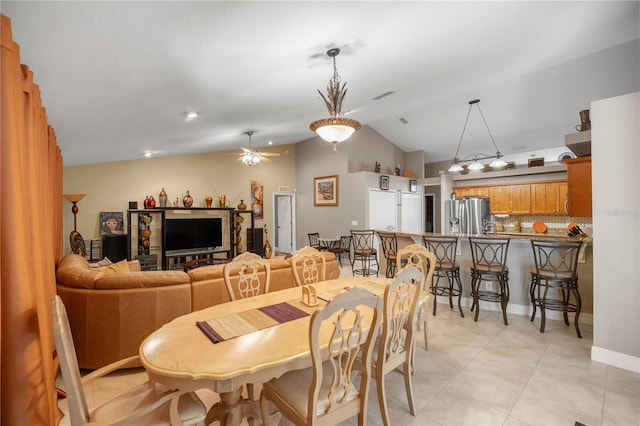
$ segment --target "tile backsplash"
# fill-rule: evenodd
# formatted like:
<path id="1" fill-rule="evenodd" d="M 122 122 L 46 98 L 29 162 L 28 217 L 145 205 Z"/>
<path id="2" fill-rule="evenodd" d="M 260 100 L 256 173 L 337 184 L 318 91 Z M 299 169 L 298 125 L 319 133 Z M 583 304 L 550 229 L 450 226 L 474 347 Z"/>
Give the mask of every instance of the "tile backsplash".
<path id="1" fill-rule="evenodd" d="M 521 226 L 521 232 L 526 233 L 534 233 L 533 226 L 534 223 L 540 221 L 546 224 L 547 228 L 546 234 L 557 234 L 567 236 L 567 231 L 566 229 L 570 222 L 576 222 L 581 229 L 589 236 L 592 234 L 592 217 L 575 217 L 551 215 L 523 215 L 521 216 L 510 216 L 504 217 L 496 216 L 496 224 L 501 223 L 504 227 L 505 231 L 513 231 L 515 221 L 519 219 Z"/>

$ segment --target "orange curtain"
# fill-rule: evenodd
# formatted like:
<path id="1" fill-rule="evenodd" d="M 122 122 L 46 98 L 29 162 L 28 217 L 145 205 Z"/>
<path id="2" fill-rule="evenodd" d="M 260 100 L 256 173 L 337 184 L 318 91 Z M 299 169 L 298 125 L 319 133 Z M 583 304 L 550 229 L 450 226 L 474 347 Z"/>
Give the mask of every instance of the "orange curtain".
<path id="1" fill-rule="evenodd" d="M 46 110 L 42 105 L 38 86 L 33 83 L 33 73 L 25 66 L 20 64 L 19 47 L 13 42 L 9 19 L 1 14 L 1 87 L 0 214 L 0 334 L 1 425 L 54 425 L 59 423 L 55 383 L 56 369 L 49 302 L 50 296 L 55 294 L 55 266 L 62 253 L 62 159 L 53 129 L 47 123 Z"/>

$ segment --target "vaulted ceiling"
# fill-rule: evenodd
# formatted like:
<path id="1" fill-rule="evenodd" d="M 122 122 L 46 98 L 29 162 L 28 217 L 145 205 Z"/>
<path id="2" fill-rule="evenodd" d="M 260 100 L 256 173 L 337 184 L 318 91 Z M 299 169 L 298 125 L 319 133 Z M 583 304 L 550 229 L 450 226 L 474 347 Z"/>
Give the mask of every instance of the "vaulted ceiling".
<path id="1" fill-rule="evenodd" d="M 337 69 L 348 90 L 343 111 L 378 132 L 405 151 L 425 150 L 428 162 L 451 159 L 459 141 L 470 100 L 477 98 L 500 151 L 506 154 L 563 145 L 563 134 L 574 132 L 579 110 L 589 109 L 589 101 L 639 90 L 639 2 L 595 1 L 541 2 L 319 1 L 69 2 L 65 1 L 21 2 L 2 0 L 2 13 L 11 18 L 13 37 L 20 46 L 21 61 L 32 69 L 67 166 L 143 158 L 145 151 L 164 156 L 236 149 L 247 145 L 246 131 L 253 130 L 253 146 L 296 143 L 314 137 L 308 126 L 311 121 L 328 116 L 316 89 L 323 91 L 334 70 L 325 51 L 338 46 Z M 493 152 L 480 118 L 472 115 L 461 151 Z M 190 120 L 183 116 L 186 111 L 198 111 L 198 118 Z"/>

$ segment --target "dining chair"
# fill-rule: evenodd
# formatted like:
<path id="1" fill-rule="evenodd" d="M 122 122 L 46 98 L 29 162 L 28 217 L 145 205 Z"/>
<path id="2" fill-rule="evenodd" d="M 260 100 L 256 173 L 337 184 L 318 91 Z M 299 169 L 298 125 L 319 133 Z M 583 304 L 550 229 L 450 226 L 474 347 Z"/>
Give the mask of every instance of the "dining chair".
<path id="1" fill-rule="evenodd" d="M 263 419 L 270 419 L 270 405 L 272 404 L 289 420 L 297 425 L 310 425 L 321 424 L 334 425 L 357 415 L 359 425 L 366 425 L 366 420 L 371 371 L 372 343 L 378 335 L 378 329 L 382 313 L 382 303 L 379 297 L 365 289 L 357 287 L 353 287 L 337 295 L 322 308 L 315 311 L 310 319 L 309 334 L 309 342 L 312 366 L 304 369 L 290 371 L 264 384 L 260 400 Z M 355 361 L 361 350 L 362 363 Z"/>
<path id="2" fill-rule="evenodd" d="M 462 285 L 459 272 L 460 266 L 456 259 L 458 236 L 448 236 L 434 237 L 423 235 L 423 245 L 436 256 L 436 262 L 432 281 L 428 285 L 431 293 L 434 297 L 433 310 L 433 316 L 436 316 L 437 304 L 437 296 L 443 296 L 448 297 L 451 310 L 453 308 L 453 298 L 457 296 L 457 301 L 458 307 L 461 317 L 465 317 L 461 305 Z M 444 284 L 440 283 L 441 278 L 444 279 Z"/>
<path id="3" fill-rule="evenodd" d="M 156 382 L 149 381 L 125 391 L 113 399 L 89 411 L 84 387 L 97 379 L 117 370 L 141 366 L 139 356 L 134 356 L 120 360 L 96 370 L 82 377 L 80 373 L 66 310 L 60 296 L 54 295 L 51 299 L 54 341 L 60 364 L 60 368 L 67 395 L 70 420 L 72 426 L 90 424 L 122 424 L 167 425 L 178 424 L 189 425 L 204 424 L 207 409 L 194 392 L 176 391 Z"/>
<path id="4" fill-rule="evenodd" d="M 319 233 L 308 233 L 309 245 L 310 246 L 319 250 L 323 249 L 322 248 L 319 242 Z"/>
<path id="5" fill-rule="evenodd" d="M 378 271 L 377 250 L 374 246 L 374 242 L 375 230 L 351 230 L 353 249 L 353 256 L 351 260 L 352 266 L 352 273 L 354 277 L 356 274 L 365 276 L 374 275 L 378 276 Z M 360 264 L 358 268 L 356 268 L 356 264 L 359 260 Z"/>
<path id="6" fill-rule="evenodd" d="M 583 241 L 559 241 L 531 240 L 535 265 L 531 272 L 531 280 L 530 293 L 533 310 L 531 321 L 535 320 L 536 312 L 536 307 L 540 307 L 541 315 L 540 333 L 544 332 L 546 320 L 546 310 L 548 309 L 562 312 L 565 324 L 569 326 L 568 312 L 575 312 L 575 327 L 578 338 L 582 338 L 578 321 L 581 310 L 582 301 L 578 286 L 578 275 L 577 271 L 578 255 Z"/>
<path id="7" fill-rule="evenodd" d="M 271 270 L 269 261 L 254 253 L 248 252 L 244 252 L 225 264 L 223 269 L 224 279 L 230 299 L 233 300 L 241 299 L 267 293 L 269 292 L 270 276 Z M 239 269 L 237 278 L 232 276 L 231 272 Z M 260 278 L 263 274 L 263 279 Z"/>
<path id="8" fill-rule="evenodd" d="M 399 271 L 391 283 L 386 286 L 384 294 L 382 330 L 374 352 L 378 355 L 373 359 L 372 368 L 372 376 L 376 381 L 377 394 L 383 425 L 391 425 L 385 389 L 385 376 L 400 366 L 404 375 L 405 389 L 410 413 L 414 416 L 416 415 L 412 382 L 415 329 L 421 296 L 424 290 L 424 277 L 422 271 L 415 266 L 409 265 Z"/>
<path id="9" fill-rule="evenodd" d="M 387 232 L 377 231 L 378 236 L 380 240 L 380 244 L 382 247 L 384 257 L 386 261 L 386 278 L 391 278 L 395 275 L 396 269 L 397 240 L 396 232 Z"/>
<path id="10" fill-rule="evenodd" d="M 306 246 L 301 249 L 290 259 L 294 280 L 297 286 L 301 286 L 315 283 L 325 280 L 326 266 L 326 262 L 324 254 L 318 250 L 310 246 Z"/>
<path id="11" fill-rule="evenodd" d="M 432 281 L 436 259 L 434 254 L 427 250 L 424 246 L 414 243 L 398 250 L 396 263 L 403 268 L 410 266 L 414 266 L 422 272 L 424 281 L 423 286 L 422 296 L 418 302 L 418 313 L 416 319 L 416 327 L 417 331 L 422 330 L 424 335 L 425 350 L 428 350 L 428 305 L 431 295 L 426 290 L 427 283 Z"/>
<path id="12" fill-rule="evenodd" d="M 471 311 L 475 310 L 474 321 L 478 321 L 479 313 L 479 301 L 494 302 L 500 303 L 504 325 L 508 325 L 507 312 L 507 306 L 510 297 L 509 284 L 509 271 L 506 263 L 510 238 L 499 238 L 469 237 L 472 258 L 471 277 L 471 295 L 473 299 Z"/>
<path id="13" fill-rule="evenodd" d="M 346 253 L 350 264 L 351 262 L 351 244 L 352 238 L 349 234 L 349 236 L 341 236 L 340 241 L 338 245 L 329 249 L 329 251 L 335 254 L 339 262 L 341 268 L 342 266 L 342 255 Z"/>

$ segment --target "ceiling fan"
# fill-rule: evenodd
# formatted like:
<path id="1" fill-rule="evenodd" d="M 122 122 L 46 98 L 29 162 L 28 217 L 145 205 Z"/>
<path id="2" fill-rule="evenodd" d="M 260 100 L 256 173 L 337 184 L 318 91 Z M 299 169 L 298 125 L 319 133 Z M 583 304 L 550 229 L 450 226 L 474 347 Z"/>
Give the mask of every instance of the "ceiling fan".
<path id="1" fill-rule="evenodd" d="M 245 165 L 250 166 L 255 165 L 261 162 L 269 162 L 273 161 L 267 157 L 273 157 L 280 156 L 280 153 L 264 152 L 259 152 L 252 147 L 251 141 L 251 137 L 254 133 L 253 131 L 249 131 L 245 133 L 249 136 L 249 148 L 242 147 L 242 152 L 238 154 L 239 158 L 235 161 L 241 161 Z"/>

